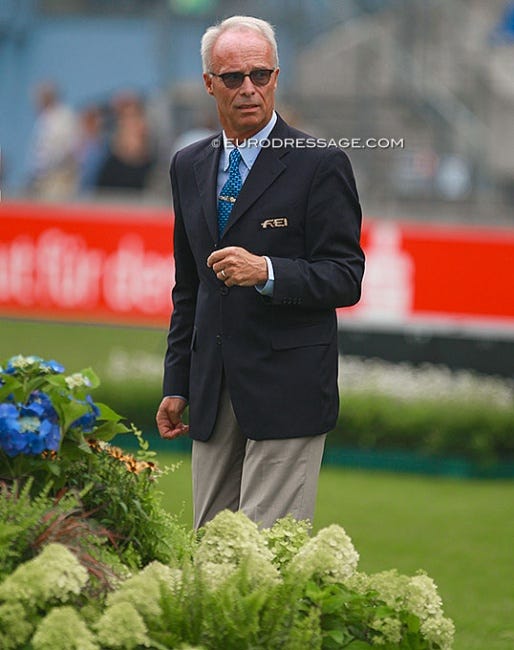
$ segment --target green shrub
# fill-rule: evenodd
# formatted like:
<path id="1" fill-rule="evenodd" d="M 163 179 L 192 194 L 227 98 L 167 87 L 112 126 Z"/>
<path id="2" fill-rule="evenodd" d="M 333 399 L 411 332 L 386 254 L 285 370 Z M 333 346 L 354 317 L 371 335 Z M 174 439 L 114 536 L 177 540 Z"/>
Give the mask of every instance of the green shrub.
<path id="1" fill-rule="evenodd" d="M 514 459 L 514 409 L 501 409 L 493 405 L 475 404 L 466 402 L 421 400 L 412 401 L 380 395 L 352 393 L 342 399 L 340 416 L 335 430 L 328 438 L 329 444 L 364 449 L 382 449 L 419 451 L 429 456 L 460 456 L 485 463 L 503 459 Z"/>

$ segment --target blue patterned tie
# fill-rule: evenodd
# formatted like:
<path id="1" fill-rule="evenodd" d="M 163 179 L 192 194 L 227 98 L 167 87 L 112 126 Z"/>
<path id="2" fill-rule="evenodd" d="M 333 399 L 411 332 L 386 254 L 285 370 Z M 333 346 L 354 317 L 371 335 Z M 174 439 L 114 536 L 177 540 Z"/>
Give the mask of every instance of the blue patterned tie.
<path id="1" fill-rule="evenodd" d="M 242 185 L 242 181 L 239 169 L 239 163 L 241 159 L 241 155 L 238 149 L 234 147 L 229 156 L 229 175 L 227 180 L 221 190 L 220 196 L 218 198 L 218 224 L 219 236 L 221 237 L 226 226 L 235 201 L 241 190 Z"/>

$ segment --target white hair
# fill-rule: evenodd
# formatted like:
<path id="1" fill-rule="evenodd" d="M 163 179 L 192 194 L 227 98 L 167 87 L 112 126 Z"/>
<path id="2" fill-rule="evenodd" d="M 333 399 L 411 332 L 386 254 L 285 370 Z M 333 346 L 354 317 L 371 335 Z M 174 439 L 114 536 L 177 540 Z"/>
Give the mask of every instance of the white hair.
<path id="1" fill-rule="evenodd" d="M 220 35 L 227 31 L 250 30 L 264 37 L 271 47 L 273 56 L 273 66 L 278 68 L 278 49 L 273 26 L 269 23 L 261 19 L 250 16 L 232 16 L 209 28 L 205 32 L 201 41 L 201 52 L 203 72 L 206 73 L 211 71 L 212 57 L 212 51 L 215 44 Z"/>

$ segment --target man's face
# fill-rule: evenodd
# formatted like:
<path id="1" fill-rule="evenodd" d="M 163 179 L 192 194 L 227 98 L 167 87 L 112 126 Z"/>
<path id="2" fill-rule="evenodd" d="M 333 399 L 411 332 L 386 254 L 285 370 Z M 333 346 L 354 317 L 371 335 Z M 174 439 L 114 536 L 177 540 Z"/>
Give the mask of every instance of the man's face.
<path id="1" fill-rule="evenodd" d="M 222 126 L 229 138 L 243 140 L 253 135 L 263 128 L 271 118 L 274 107 L 275 90 L 277 86 L 278 68 L 272 73 L 269 83 L 264 86 L 254 85 L 249 76 L 245 77 L 241 86 L 235 89 L 226 88 L 221 78 L 206 74 L 202 75 L 208 93 L 214 96 L 217 103 L 218 114 Z M 222 74 L 229 72 L 249 73 L 253 70 L 274 68 L 272 48 L 265 38 L 252 31 L 246 30 L 224 32 L 215 43 L 211 59 L 211 72 Z"/>

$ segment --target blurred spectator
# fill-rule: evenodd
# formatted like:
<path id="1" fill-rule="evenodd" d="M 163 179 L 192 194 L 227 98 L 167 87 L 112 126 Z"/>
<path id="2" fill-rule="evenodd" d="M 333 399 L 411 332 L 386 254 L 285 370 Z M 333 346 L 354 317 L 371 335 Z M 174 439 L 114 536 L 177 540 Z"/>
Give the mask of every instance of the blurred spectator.
<path id="1" fill-rule="evenodd" d="M 103 188 L 143 190 L 147 187 L 150 179 L 150 174 L 156 162 L 155 149 L 151 136 L 144 105 L 141 99 L 131 93 L 124 93 L 116 96 L 113 101 L 113 107 L 115 123 L 114 132 L 109 145 L 106 157 L 101 166 L 98 174 L 97 187 Z"/>
<path id="2" fill-rule="evenodd" d="M 81 112 L 80 117 L 79 135 L 77 144 L 76 157 L 78 168 L 78 189 L 81 194 L 88 193 L 96 187 L 100 170 L 106 157 L 107 149 L 106 137 L 104 131 L 104 121 L 102 111 L 100 107 L 93 105 L 87 107 Z"/>
<path id="3" fill-rule="evenodd" d="M 491 33 L 489 39 L 492 45 L 514 44 L 514 2 L 508 2 L 505 6 L 501 18 Z"/>
<path id="4" fill-rule="evenodd" d="M 216 127 L 213 120 L 207 118 L 200 124 L 180 133 L 173 143 L 172 154 L 181 149 L 199 140 L 210 136 L 214 136 L 220 129 Z"/>
<path id="5" fill-rule="evenodd" d="M 68 198 L 74 195 L 76 188 L 76 166 L 74 158 L 76 135 L 76 120 L 73 111 L 61 102 L 56 85 L 51 82 L 45 82 L 36 87 L 35 98 L 36 107 L 38 114 L 35 123 L 29 155 L 29 192 L 40 199 L 59 200 Z"/>

